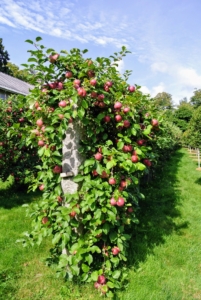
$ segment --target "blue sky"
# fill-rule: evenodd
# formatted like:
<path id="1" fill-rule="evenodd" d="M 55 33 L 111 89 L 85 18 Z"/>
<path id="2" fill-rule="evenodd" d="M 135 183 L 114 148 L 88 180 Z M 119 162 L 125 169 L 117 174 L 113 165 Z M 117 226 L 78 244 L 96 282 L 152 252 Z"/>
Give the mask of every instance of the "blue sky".
<path id="1" fill-rule="evenodd" d="M 137 84 L 142 86 L 141 90 L 145 93 L 150 93 L 153 97 L 159 92 L 164 91 L 171 94 L 175 104 L 185 97 L 189 100 L 195 88 L 201 89 L 201 0 L 195 0 L 123 0 L 64 0 L 0 0 L 0 36 L 6 49 L 10 55 L 10 61 L 18 65 L 26 63 L 29 56 L 28 50 L 33 48 L 30 44 L 25 43 L 25 39 L 34 39 L 38 36 L 42 37 L 44 46 L 53 48 L 57 51 L 70 49 L 74 47 L 89 50 L 88 56 L 94 58 L 98 56 L 108 56 L 119 50 L 124 44 L 132 53 L 127 56 L 119 66 L 121 72 L 128 69 L 133 71 L 129 80 L 129 84 Z"/>

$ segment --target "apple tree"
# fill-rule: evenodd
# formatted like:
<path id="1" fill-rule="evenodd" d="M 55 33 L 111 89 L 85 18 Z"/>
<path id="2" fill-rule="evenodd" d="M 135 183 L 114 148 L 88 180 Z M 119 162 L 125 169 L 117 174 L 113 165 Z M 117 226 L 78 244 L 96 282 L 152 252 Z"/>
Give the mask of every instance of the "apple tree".
<path id="1" fill-rule="evenodd" d="M 59 272 L 70 280 L 76 278 L 84 282 L 94 282 L 94 286 L 103 294 L 113 296 L 113 290 L 121 288 L 125 282 L 127 275 L 126 263 L 129 250 L 129 243 L 133 235 L 132 226 L 137 223 L 136 212 L 138 205 L 138 200 L 142 195 L 139 189 L 140 178 L 145 173 L 155 164 L 158 156 L 153 147 L 157 148 L 157 140 L 163 130 L 162 119 L 158 118 L 158 113 L 149 98 L 141 93 L 137 85 L 129 85 L 127 81 L 129 74 L 127 70 L 122 77 L 118 72 L 116 67 L 119 60 L 129 52 L 123 46 L 121 51 L 108 58 L 98 57 L 94 60 L 85 57 L 87 50 L 72 49 L 58 53 L 53 49 L 47 49 L 42 45 L 37 43 L 42 39 L 38 37 L 35 42 L 26 40 L 36 48 L 29 51 L 31 55 L 25 67 L 33 69 L 35 74 L 31 81 L 35 87 L 26 98 L 27 103 L 31 109 L 26 111 L 26 117 L 31 124 L 31 128 L 27 128 L 27 146 L 37 147 L 40 163 L 35 166 L 34 171 L 37 175 L 32 181 L 30 189 L 35 190 L 39 188 L 43 193 L 43 200 L 34 206 L 32 214 L 33 220 L 33 230 L 28 234 L 29 240 L 23 240 L 24 245 L 38 243 L 46 236 L 52 236 L 53 247 L 49 261 L 57 263 Z M 62 143 L 68 127 L 71 122 L 79 123 L 82 128 L 81 146 L 79 150 L 85 158 L 79 169 L 79 174 L 74 178 L 74 182 L 79 183 L 79 190 L 72 194 L 64 194 L 61 188 L 62 156 Z"/>

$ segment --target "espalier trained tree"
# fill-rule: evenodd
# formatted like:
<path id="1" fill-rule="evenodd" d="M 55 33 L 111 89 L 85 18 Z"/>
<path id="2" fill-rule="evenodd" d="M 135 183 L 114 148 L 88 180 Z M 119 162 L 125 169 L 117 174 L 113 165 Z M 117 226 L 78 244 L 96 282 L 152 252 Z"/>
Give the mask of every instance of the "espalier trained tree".
<path id="1" fill-rule="evenodd" d="M 43 193 L 43 200 L 34 206 L 32 215 L 34 219 L 32 232 L 27 234 L 30 238 L 23 243 L 39 244 L 45 236 L 52 236 L 53 247 L 50 261 L 55 261 L 58 265 L 58 271 L 71 280 L 76 277 L 85 282 L 93 282 L 95 287 L 103 294 L 112 297 L 114 291 L 124 286 L 127 273 L 126 264 L 130 241 L 132 237 L 132 227 L 137 221 L 135 214 L 138 203 L 138 198 L 143 196 L 139 191 L 139 179 L 155 162 L 157 156 L 152 150 L 152 146 L 156 141 L 162 129 L 161 121 L 157 116 L 150 100 L 139 91 L 139 87 L 130 85 L 126 82 L 130 73 L 127 71 L 122 77 L 116 69 L 117 63 L 128 52 L 124 46 L 120 52 L 109 58 L 99 57 L 93 60 L 84 58 L 85 50 L 73 49 L 69 52 L 63 51 L 59 54 L 52 49 L 47 49 L 42 45 L 36 44 L 42 39 L 38 37 L 35 42 L 26 40 L 37 48 L 31 51 L 30 65 L 24 64 L 36 72 L 31 82 L 36 86 L 27 97 L 30 108 L 26 113 L 26 117 L 31 123 L 31 128 L 27 128 L 27 144 L 37 148 L 42 163 L 35 166 L 39 173 L 29 188 L 35 190 L 39 188 Z M 62 156 L 62 142 L 65 137 L 68 124 L 72 122 L 80 123 L 82 128 L 82 137 L 80 151 L 85 158 L 74 181 L 80 185 L 77 193 L 64 195 L 61 188 Z"/>

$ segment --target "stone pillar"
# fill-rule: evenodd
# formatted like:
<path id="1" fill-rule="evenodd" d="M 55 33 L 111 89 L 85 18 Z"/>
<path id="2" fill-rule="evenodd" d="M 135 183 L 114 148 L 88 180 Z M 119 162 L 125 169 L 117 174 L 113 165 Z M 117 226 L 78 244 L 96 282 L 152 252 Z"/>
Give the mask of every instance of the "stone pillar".
<path id="1" fill-rule="evenodd" d="M 74 193 L 76 192 L 78 188 L 78 184 L 74 182 L 73 181 L 73 176 L 76 176 L 78 173 L 78 169 L 83 160 L 83 158 L 78 151 L 80 144 L 80 142 L 82 131 L 81 127 L 79 122 L 75 122 L 70 123 L 67 130 L 65 139 L 63 141 L 63 152 L 62 167 L 62 171 L 61 175 L 62 179 L 61 183 L 63 192 L 65 194 L 69 193 L 70 194 Z"/>

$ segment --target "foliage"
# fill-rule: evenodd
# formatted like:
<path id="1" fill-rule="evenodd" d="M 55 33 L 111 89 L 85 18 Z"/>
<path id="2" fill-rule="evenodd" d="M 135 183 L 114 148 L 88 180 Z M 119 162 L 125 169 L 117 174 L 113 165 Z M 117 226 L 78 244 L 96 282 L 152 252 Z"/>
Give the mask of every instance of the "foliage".
<path id="1" fill-rule="evenodd" d="M 31 57 L 24 66 L 35 74 L 31 80 L 35 87 L 22 103 L 30 109 L 25 109 L 23 118 L 28 122 L 22 128 L 22 134 L 28 148 L 33 149 L 38 148 L 37 154 L 40 158 L 35 166 L 31 167 L 32 174 L 30 188 L 34 191 L 38 189 L 43 190 L 43 200 L 39 203 L 35 203 L 31 214 L 33 218 L 33 230 L 29 233 L 25 233 L 29 240 L 23 240 L 24 245 L 29 244 L 40 244 L 44 237 L 51 236 L 53 247 L 49 261 L 57 263 L 59 273 L 71 280 L 78 277 L 81 282 L 94 282 L 99 291 L 109 297 L 113 295 L 112 291 L 121 288 L 125 285 L 127 274 L 126 264 L 130 242 L 133 236 L 132 226 L 137 223 L 136 212 L 138 208 L 138 199 L 143 197 L 139 190 L 139 183 L 142 176 L 149 173 L 150 167 L 156 165 L 161 153 L 174 146 L 171 137 L 165 138 L 166 125 L 163 127 L 162 118 L 158 116 L 158 111 L 149 98 L 141 93 L 138 86 L 129 86 L 126 82 L 130 72 L 126 71 L 122 78 L 116 68 L 117 62 L 128 52 L 124 46 L 120 52 L 108 58 L 100 57 L 93 61 L 84 57 L 87 50 L 74 49 L 57 54 L 53 49 L 45 49 L 44 45 L 36 44 L 42 39 L 38 37 L 35 44 L 31 39 L 26 41 L 35 45 L 36 50 L 30 50 Z M 67 128 L 76 125 L 82 128 L 81 146 L 79 150 L 85 159 L 78 174 L 73 180 L 80 185 L 78 191 L 74 194 L 63 195 L 61 187 L 62 141 L 65 137 Z M 6 136 L 16 137 L 17 130 L 22 125 L 12 125 L 6 132 Z"/>
<path id="2" fill-rule="evenodd" d="M 9 75 L 10 75 L 21 80 L 26 81 L 24 82 L 29 82 L 29 72 L 25 71 L 27 70 L 22 69 L 22 70 L 16 65 L 10 62 L 7 63 L 7 67 L 8 67 L 10 71 L 9 70 Z"/>
<path id="3" fill-rule="evenodd" d="M 169 93 L 163 92 L 159 93 L 153 98 L 153 99 L 156 106 L 159 110 L 169 110 L 173 109 L 173 102 L 172 97 Z"/>
<path id="4" fill-rule="evenodd" d="M 192 147 L 199 148 L 201 145 L 201 106 L 200 106 L 195 110 L 194 111 L 192 117 L 190 121 L 187 129 L 186 132 L 184 132 L 183 138 L 185 145 L 188 145 Z"/>
<path id="5" fill-rule="evenodd" d="M 5 101 L 0 101 L 0 165 L 0 178 L 5 181 L 11 174 L 16 184 L 28 183 L 34 175 L 33 168 L 39 161 L 36 150 L 31 146 L 27 147 L 26 142 L 26 126 L 29 126 L 29 120 L 25 117 L 25 113 L 28 108 L 26 104 L 24 96 L 13 96 Z"/>
<path id="6" fill-rule="evenodd" d="M 175 111 L 174 114 L 174 123 L 183 131 L 187 130 L 188 124 L 192 116 L 193 112 L 193 107 L 190 103 L 182 102 Z"/>
<path id="7" fill-rule="evenodd" d="M 5 74 L 10 74 L 10 70 L 7 65 L 8 61 L 10 60 L 8 52 L 5 49 L 4 51 L 5 47 L 3 45 L 3 41 L 1 37 L 0 39 L 0 72 L 7 73 Z"/>
<path id="8" fill-rule="evenodd" d="M 201 89 L 197 89 L 194 91 L 194 95 L 191 97 L 190 101 L 194 107 L 194 108 L 198 108 L 201 104 Z"/>

